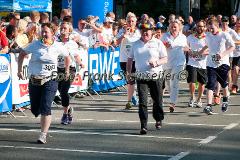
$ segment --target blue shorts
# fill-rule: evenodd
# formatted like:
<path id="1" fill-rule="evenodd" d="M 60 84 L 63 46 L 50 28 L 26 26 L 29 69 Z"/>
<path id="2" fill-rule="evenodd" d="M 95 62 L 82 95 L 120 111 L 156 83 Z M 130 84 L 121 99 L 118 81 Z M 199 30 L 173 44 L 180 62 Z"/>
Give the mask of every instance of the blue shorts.
<path id="1" fill-rule="evenodd" d="M 31 107 L 31 112 L 36 116 L 34 117 L 38 117 L 39 114 L 44 115 L 44 116 L 51 115 L 51 109 L 52 103 L 54 99 L 58 86 L 58 82 L 55 80 L 51 80 L 42 85 L 43 86 L 38 86 L 31 84 L 31 81 L 29 81 L 29 92 Z"/>
<path id="2" fill-rule="evenodd" d="M 230 66 L 229 66 L 225 64 L 222 65 L 216 68 L 208 67 L 207 68 L 207 73 L 208 81 L 206 87 L 207 89 L 211 90 L 215 90 L 215 88 L 218 81 L 220 83 L 222 88 L 223 88 L 227 87 L 228 83 L 227 81 L 228 77 L 228 71 L 230 70 Z"/>

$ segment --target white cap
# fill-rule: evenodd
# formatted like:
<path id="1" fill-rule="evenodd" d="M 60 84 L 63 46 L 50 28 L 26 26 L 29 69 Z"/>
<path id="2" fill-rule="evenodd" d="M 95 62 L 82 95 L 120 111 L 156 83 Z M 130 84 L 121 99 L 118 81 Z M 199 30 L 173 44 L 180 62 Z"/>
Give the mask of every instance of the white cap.
<path id="1" fill-rule="evenodd" d="M 105 17 L 104 22 L 109 22 L 114 23 L 115 21 L 110 17 Z"/>
<path id="2" fill-rule="evenodd" d="M 162 15 L 160 15 L 159 18 L 160 20 L 160 18 L 165 20 L 166 18 Z"/>

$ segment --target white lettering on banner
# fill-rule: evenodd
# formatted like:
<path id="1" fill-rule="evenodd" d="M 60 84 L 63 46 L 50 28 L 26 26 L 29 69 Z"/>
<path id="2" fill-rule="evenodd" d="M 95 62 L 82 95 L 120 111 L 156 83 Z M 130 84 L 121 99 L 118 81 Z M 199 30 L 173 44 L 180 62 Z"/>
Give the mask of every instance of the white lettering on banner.
<path id="1" fill-rule="evenodd" d="M 92 79 L 95 83 L 99 84 L 99 81 L 111 81 L 111 80 L 115 81 L 120 79 L 118 78 L 122 76 L 118 73 L 114 74 L 115 68 L 116 70 L 118 66 L 118 62 L 116 60 L 119 56 L 119 51 L 115 51 L 113 52 L 105 52 L 101 54 L 95 53 L 97 54 L 90 54 L 89 58 L 90 62 L 89 73 L 84 73 L 83 78 L 83 79 L 87 76 Z"/>
<path id="2" fill-rule="evenodd" d="M 109 53 L 105 52 L 104 53 L 99 55 L 100 72 L 100 74 L 110 73 L 110 69 L 112 62 L 112 58 L 113 56 L 112 51 L 109 56 L 110 56 L 108 60 L 107 55 Z M 103 54 L 103 58 L 102 56 Z"/>
<path id="3" fill-rule="evenodd" d="M 108 11 L 109 4 L 108 0 L 106 0 L 104 3 L 104 17 L 105 17 Z"/>
<path id="4" fill-rule="evenodd" d="M 120 79 L 122 79 L 121 75 L 120 77 L 120 73 L 116 74 L 115 74 L 114 73 L 114 70 L 117 69 L 118 65 L 118 61 L 117 63 L 116 58 L 119 58 L 120 54 L 120 52 L 118 51 L 114 51 L 113 56 L 112 66 L 111 70 L 112 72 L 111 73 L 114 74 L 113 76 L 111 77 L 115 80 Z"/>
<path id="5" fill-rule="evenodd" d="M 98 73 L 99 69 L 98 68 L 98 54 L 91 54 L 89 55 L 90 63 L 89 65 L 90 73 L 94 73 L 92 74 L 97 73 Z M 94 60 L 96 62 L 95 65 L 97 67 L 93 68 L 93 64 Z M 91 76 L 92 75 L 88 76 L 91 77 Z"/>
<path id="6" fill-rule="evenodd" d="M 6 57 L 1 56 L 0 59 L 0 78 L 1 76 L 0 81 L 0 83 L 3 83 L 9 79 L 10 75 L 10 63 Z"/>
<path id="7" fill-rule="evenodd" d="M 72 0 L 68 0 L 68 7 L 72 12 Z"/>

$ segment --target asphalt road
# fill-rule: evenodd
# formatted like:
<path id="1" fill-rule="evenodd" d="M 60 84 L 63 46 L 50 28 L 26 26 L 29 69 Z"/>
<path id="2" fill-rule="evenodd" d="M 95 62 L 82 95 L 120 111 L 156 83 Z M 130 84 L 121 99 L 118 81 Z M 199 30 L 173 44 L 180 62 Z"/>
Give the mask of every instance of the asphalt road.
<path id="1" fill-rule="evenodd" d="M 53 120 L 48 137 L 47 144 L 41 145 L 36 143 L 39 133 L 39 118 L 34 118 L 31 114 L 29 110 L 25 110 L 26 117 L 21 113 L 14 112 L 15 118 L 5 115 L 0 115 L 0 160 L 81 160 L 164 160 L 239 160 L 240 158 L 240 95 L 231 96 L 231 104 L 228 112 L 222 114 L 220 106 L 214 106 L 215 115 L 208 116 L 203 113 L 201 108 L 187 108 L 188 96 L 188 91 L 185 84 L 181 84 L 182 89 L 179 94 L 179 101 L 175 113 L 169 113 L 167 105 L 168 99 L 168 95 L 164 96 L 164 109 L 166 113 L 165 119 L 161 130 L 156 130 L 154 126 L 154 121 L 151 115 L 151 106 L 149 106 L 149 121 L 148 128 L 149 130 L 147 135 L 139 135 L 139 123 L 137 106 L 127 111 L 123 109 L 126 102 L 126 91 L 121 91 L 101 94 L 101 98 L 94 94 L 94 100 L 89 96 L 82 98 L 76 98 L 71 100 L 71 105 L 75 107 L 73 124 L 65 126 L 60 124 L 62 109 L 60 106 L 53 106 Z"/>

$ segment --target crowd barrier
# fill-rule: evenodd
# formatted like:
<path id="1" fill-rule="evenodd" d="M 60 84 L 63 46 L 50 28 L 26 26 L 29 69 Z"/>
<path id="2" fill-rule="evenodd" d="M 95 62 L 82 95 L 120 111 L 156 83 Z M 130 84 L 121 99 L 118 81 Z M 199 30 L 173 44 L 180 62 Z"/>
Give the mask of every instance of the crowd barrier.
<path id="1" fill-rule="evenodd" d="M 90 48 L 87 54 L 81 54 L 82 60 L 85 67 L 83 68 L 77 67 L 76 76 L 69 90 L 69 93 L 74 93 L 83 91 L 91 89 L 95 92 L 107 91 L 114 88 L 125 85 L 126 83 L 123 73 L 121 72 L 119 60 L 119 48 L 115 48 L 115 50 L 109 50 L 107 51 L 100 47 L 98 48 Z M 29 104 L 28 81 L 29 83 L 28 74 L 28 64 L 31 56 L 25 58 L 23 62 L 23 71 L 24 79 L 22 80 L 17 77 L 17 70 L 18 66 L 16 54 L 9 53 L 11 54 L 0 54 L 0 59 L 0 112 L 7 112 L 12 111 L 12 106 L 15 105 L 15 108 L 21 107 L 25 105 Z"/>

